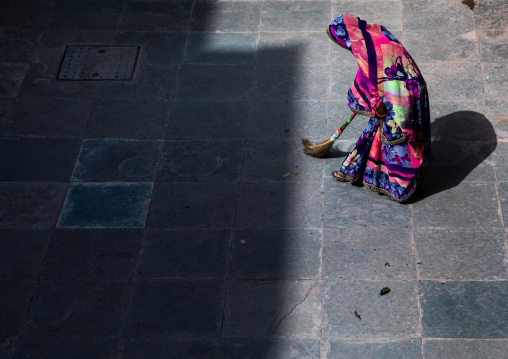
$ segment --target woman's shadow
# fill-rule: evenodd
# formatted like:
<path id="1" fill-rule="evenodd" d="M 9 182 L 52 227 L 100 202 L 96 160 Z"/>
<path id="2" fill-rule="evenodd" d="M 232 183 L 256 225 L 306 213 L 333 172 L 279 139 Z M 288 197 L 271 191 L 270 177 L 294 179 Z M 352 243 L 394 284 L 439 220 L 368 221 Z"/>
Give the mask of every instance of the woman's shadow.
<path id="1" fill-rule="evenodd" d="M 431 126 L 433 161 L 424 180 L 426 189 L 422 196 L 415 198 L 415 201 L 421 200 L 456 186 L 465 180 L 487 180 L 486 176 L 495 174 L 485 166 L 485 161 L 495 150 L 497 146 L 497 137 L 491 123 L 483 114 L 472 111 L 459 111 L 435 119 Z"/>
<path id="2" fill-rule="evenodd" d="M 424 178 L 425 191 L 407 203 L 414 203 L 454 187 L 466 179 L 471 180 L 486 180 L 485 176 L 493 175 L 490 171 L 481 169 L 483 163 L 494 151 L 497 146 L 497 137 L 491 123 L 483 114 L 472 111 L 459 111 L 435 119 L 431 124 L 433 161 Z M 349 152 L 335 149 L 326 157 L 335 158 L 345 158 Z M 352 144 L 348 150 L 353 148 L 355 144 Z"/>

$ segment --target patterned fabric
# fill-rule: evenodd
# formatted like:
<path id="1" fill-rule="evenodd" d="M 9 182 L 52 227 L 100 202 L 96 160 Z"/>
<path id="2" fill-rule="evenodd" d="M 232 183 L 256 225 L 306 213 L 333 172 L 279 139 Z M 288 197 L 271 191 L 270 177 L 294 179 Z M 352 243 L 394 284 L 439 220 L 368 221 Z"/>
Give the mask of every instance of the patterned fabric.
<path id="1" fill-rule="evenodd" d="M 357 17 L 346 14 L 338 17 L 329 27 L 328 32 L 340 44 L 346 44 L 356 59 L 359 67 L 356 77 L 348 92 L 348 103 L 353 112 L 371 117 L 367 126 L 358 140 L 353 150 L 342 164 L 339 176 L 352 181 L 361 181 L 373 190 L 384 193 L 401 203 L 408 200 L 415 191 L 432 160 L 430 140 L 430 121 L 428 97 L 426 84 L 416 64 L 401 43 L 383 26 L 375 24 L 369 24 Z M 385 119 L 376 118 L 376 111 L 382 101 L 388 111 Z"/>

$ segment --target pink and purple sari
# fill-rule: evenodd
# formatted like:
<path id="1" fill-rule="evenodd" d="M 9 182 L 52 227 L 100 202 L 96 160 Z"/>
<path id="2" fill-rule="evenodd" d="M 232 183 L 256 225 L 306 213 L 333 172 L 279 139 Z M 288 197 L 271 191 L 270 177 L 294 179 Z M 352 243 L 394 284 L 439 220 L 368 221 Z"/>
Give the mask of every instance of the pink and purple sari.
<path id="1" fill-rule="evenodd" d="M 424 174 L 432 160 L 430 134 L 430 121 L 428 95 L 426 84 L 415 62 L 399 41 L 383 26 L 375 24 L 369 24 L 357 17 L 346 14 L 338 17 L 328 28 L 328 34 L 335 43 L 351 51 L 357 61 L 359 69 L 355 79 L 348 92 L 348 104 L 353 112 L 371 117 L 368 124 L 351 152 L 343 162 L 337 176 L 353 182 L 361 182 L 374 191 L 385 194 L 399 202 L 407 201 L 419 188 Z M 386 117 L 379 117 L 376 112 L 382 101 L 388 110 Z"/>

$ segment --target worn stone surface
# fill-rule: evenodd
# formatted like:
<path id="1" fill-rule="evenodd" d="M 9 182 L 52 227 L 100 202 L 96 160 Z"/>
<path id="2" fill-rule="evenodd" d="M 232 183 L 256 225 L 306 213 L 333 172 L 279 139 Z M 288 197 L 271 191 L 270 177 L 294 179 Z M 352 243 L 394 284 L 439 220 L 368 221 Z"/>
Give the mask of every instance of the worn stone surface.
<path id="1" fill-rule="evenodd" d="M 341 279 L 353 280 L 357 279 L 384 280 L 410 280 L 416 277 L 414 267 L 415 259 L 411 249 L 411 232 L 407 229 L 380 229 L 367 226 L 353 231 L 346 229 L 325 229 L 324 233 L 323 254 L 323 278 L 336 280 Z"/>
<path id="2" fill-rule="evenodd" d="M 141 244 L 142 230 L 118 229 L 110 230 L 54 230 L 50 245 L 45 256 L 45 260 L 41 275 L 43 280 L 87 280 L 91 281 L 97 278 L 112 280 L 125 280 L 133 277 L 139 251 Z"/>
<path id="3" fill-rule="evenodd" d="M 464 359 L 485 358 L 491 358 L 508 359 L 508 340 L 489 340 L 453 339 L 427 339 L 423 341 L 423 352 L 425 356 L 431 358 L 435 356 L 446 359 L 450 359 L 459 357 Z"/>
<path id="4" fill-rule="evenodd" d="M 61 228 L 143 228 L 153 187 L 153 183 L 73 183 L 70 187 L 61 212 L 57 226 Z"/>
<path id="5" fill-rule="evenodd" d="M 255 64 L 256 60 L 257 33 L 190 33 L 185 52 L 184 63 L 195 64 L 242 64 L 251 65 Z"/>
<path id="6" fill-rule="evenodd" d="M 420 281 L 419 285 L 422 319 L 423 336 L 429 338 L 480 338 L 501 339 L 506 338 L 508 329 L 506 325 L 508 318 L 508 313 L 506 309 L 506 297 L 508 290 L 508 283 L 504 281 L 449 281 L 445 282 L 435 281 Z"/>
<path id="7" fill-rule="evenodd" d="M 478 30 L 478 35 L 479 47 L 482 61 L 487 62 L 504 62 L 508 54 L 508 47 L 507 43 L 508 37 L 508 28 L 501 30 Z"/>
<path id="8" fill-rule="evenodd" d="M 18 93 L 21 87 L 24 78 L 27 72 L 29 65 L 25 64 L 0 64 L 0 80 L 1 84 L 0 89 L 0 98 L 14 98 Z"/>
<path id="9" fill-rule="evenodd" d="M 49 338 L 25 337 L 20 343 L 17 349 L 15 357 L 21 359 L 28 359 L 36 357 L 49 357 L 57 359 L 63 359 L 71 357 L 78 359 L 95 358 L 108 359 L 112 359 L 116 358 L 116 340 L 104 338 L 94 338 L 91 340 L 88 338 Z"/>
<path id="10" fill-rule="evenodd" d="M 213 359 L 217 358 L 219 347 L 219 339 L 196 339 L 192 340 L 164 339 L 133 339 L 126 342 L 122 353 L 126 359 L 134 359 L 146 356 L 155 359 L 176 359 L 180 358 L 197 359 Z"/>
<path id="11" fill-rule="evenodd" d="M 417 267 L 420 279 L 452 280 L 502 280 L 508 277 L 508 269 L 505 262 L 506 254 L 505 243 L 506 235 L 504 230 L 426 230 L 415 230 L 415 241 L 418 263 Z"/>
<path id="12" fill-rule="evenodd" d="M 40 230 L 52 228 L 55 224 L 68 187 L 68 183 L 58 182 L 0 182 L 0 228 L 15 229 L 38 229 Z"/>
<path id="13" fill-rule="evenodd" d="M 320 309 L 321 305 L 320 298 L 322 294 L 322 284 L 318 282 L 297 280 L 287 281 L 245 281 L 235 280 L 230 283 L 226 304 L 224 327 L 223 331 L 226 337 L 256 338 L 318 338 L 320 333 Z"/>
<path id="14" fill-rule="evenodd" d="M 51 232 L 47 230 L 0 230 L 0 279 L 9 281 L 32 280 L 37 280 L 44 257 L 46 253 L 49 241 L 51 236 Z"/>
<path id="15" fill-rule="evenodd" d="M 180 230 L 172 229 L 170 230 L 151 230 L 146 232 L 139 257 L 136 276 L 142 278 L 158 279 L 163 278 L 225 278 L 228 267 L 228 257 L 231 239 L 231 231 L 222 229 L 216 230 L 212 229 Z"/>
<path id="16" fill-rule="evenodd" d="M 325 353 L 327 351 L 326 359 L 347 359 L 373 358 L 386 359 L 396 358 L 407 359 L 422 359 L 421 343 L 420 339 L 392 340 L 342 340 L 330 340 L 326 345 Z"/>
<path id="17" fill-rule="evenodd" d="M 324 285 L 323 324 L 323 335 L 327 337 L 344 338 L 405 338 L 416 337 L 420 332 L 417 287 L 415 281 L 400 281 L 388 280 L 374 281 L 346 280 L 340 279 L 336 281 L 329 281 Z M 391 292 L 381 297 L 380 292 L 383 287 L 390 288 Z M 361 318 L 355 316 L 355 311 Z"/>
<path id="18" fill-rule="evenodd" d="M 22 330 L 23 324 L 33 293 L 35 285 L 35 282 L 3 281 L 0 284 L 0 303 L 2 310 L 0 313 L 0 320 L 2 324 L 0 331 L 0 338 L 16 337 L 20 335 Z M 14 297 L 17 300 L 13 300 Z"/>
<path id="19" fill-rule="evenodd" d="M 128 336 L 133 338 L 206 337 L 217 337 L 220 333 L 222 318 L 222 309 L 224 298 L 225 280 L 205 280 L 189 279 L 187 280 L 139 280 L 134 283 L 131 308 L 128 314 L 125 331 Z M 194 305 L 199 301 L 199 306 Z"/>
<path id="20" fill-rule="evenodd" d="M 245 229 L 235 231 L 233 237 L 229 276 L 233 278 L 246 279 L 265 279 L 318 278 L 320 274 L 321 229 L 299 229 L 271 230 Z"/>
<path id="21" fill-rule="evenodd" d="M 312 359 L 319 358 L 320 350 L 319 340 L 300 340 L 264 339 L 225 339 L 222 342 L 219 358 L 223 359 L 230 358 L 243 358 L 251 356 L 262 359 L 276 358 L 281 359 L 294 359 L 305 358 Z"/>
<path id="22" fill-rule="evenodd" d="M 126 140 L 102 139 L 91 139 L 84 140 L 74 170 L 71 180 L 76 181 L 113 181 L 134 182 L 153 181 L 155 175 L 157 163 L 159 158 L 163 143 L 162 141 L 148 141 Z"/>
<path id="23" fill-rule="evenodd" d="M 222 140 L 218 141 L 208 140 L 171 141 L 167 140 L 165 144 L 162 154 L 157 177 L 157 181 L 168 182 L 238 182 L 240 174 L 243 146 L 243 141 L 237 140 Z"/>

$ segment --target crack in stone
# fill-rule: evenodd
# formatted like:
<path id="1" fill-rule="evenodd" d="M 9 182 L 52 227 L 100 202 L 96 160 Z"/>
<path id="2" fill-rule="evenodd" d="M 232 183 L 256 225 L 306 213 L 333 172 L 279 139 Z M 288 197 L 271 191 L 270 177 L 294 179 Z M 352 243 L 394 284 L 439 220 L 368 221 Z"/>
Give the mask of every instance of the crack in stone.
<path id="1" fill-rule="evenodd" d="M 280 319 L 276 327 L 272 333 L 272 335 L 276 335 L 275 334 L 283 321 L 287 319 L 299 306 L 305 302 L 310 295 L 311 293 L 314 289 L 320 283 L 316 283 L 308 290 L 304 298 L 291 309 L 289 313 L 284 316 L 284 317 Z"/>

